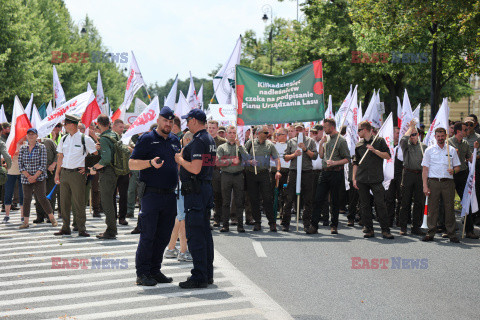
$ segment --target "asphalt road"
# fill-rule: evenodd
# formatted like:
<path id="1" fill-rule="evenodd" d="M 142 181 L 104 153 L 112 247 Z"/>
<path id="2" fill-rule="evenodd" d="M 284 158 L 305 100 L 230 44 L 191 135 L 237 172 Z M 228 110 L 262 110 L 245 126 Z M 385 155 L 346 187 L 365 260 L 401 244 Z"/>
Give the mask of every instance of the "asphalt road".
<path id="1" fill-rule="evenodd" d="M 192 265 L 172 260 L 165 260 L 163 271 L 174 278 L 174 283 L 146 288 L 136 286 L 134 257 L 139 235 L 130 235 L 137 219 L 130 219 L 130 226 L 119 226 L 118 240 L 97 241 L 93 236 L 106 228 L 102 219 L 88 217 L 87 228 L 93 237 L 85 239 L 75 235 L 58 238 L 52 235 L 55 229 L 45 224 L 33 225 L 27 230 L 18 230 L 19 220 L 18 213 L 12 213 L 11 224 L 0 224 L 0 317 L 11 319 L 131 319 L 137 316 L 146 319 L 383 319 L 478 319 L 480 314 L 478 269 L 480 241 L 464 239 L 461 244 L 451 244 L 445 239 L 438 238 L 432 243 L 424 243 L 416 236 L 399 237 L 398 230 L 393 230 L 394 240 L 381 239 L 379 232 L 375 239 L 364 239 L 360 227 L 346 228 L 346 218 L 342 217 L 338 235 L 330 235 L 328 228 L 321 228 L 319 235 L 307 235 L 303 232 L 269 233 L 266 228 L 261 232 L 253 232 L 247 226 L 247 233 L 238 235 L 236 230 L 224 235 L 214 230 L 215 254 L 215 284 L 200 290 L 180 290 L 177 283 L 186 278 Z M 67 259 L 71 264 L 73 258 L 88 259 L 85 269 L 70 265 L 70 269 L 55 269 L 51 258 Z M 378 269 L 361 269 L 366 263 L 363 259 L 368 259 L 368 266 L 378 266 Z M 102 260 L 101 268 L 94 267 L 93 258 Z M 111 263 L 119 258 L 117 265 Z"/>

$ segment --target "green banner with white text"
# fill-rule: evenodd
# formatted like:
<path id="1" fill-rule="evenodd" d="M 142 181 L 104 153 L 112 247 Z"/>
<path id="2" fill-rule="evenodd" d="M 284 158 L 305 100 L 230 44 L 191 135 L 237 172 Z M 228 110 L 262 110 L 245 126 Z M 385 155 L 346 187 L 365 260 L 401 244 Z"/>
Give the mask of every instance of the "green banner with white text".
<path id="1" fill-rule="evenodd" d="M 261 74 L 249 68 L 240 65 L 236 65 L 236 92 L 238 103 L 238 116 L 237 121 L 238 125 L 282 124 L 281 123 L 319 121 L 324 118 L 324 89 L 323 84 L 322 61 L 318 60 L 283 76 L 273 76 Z"/>

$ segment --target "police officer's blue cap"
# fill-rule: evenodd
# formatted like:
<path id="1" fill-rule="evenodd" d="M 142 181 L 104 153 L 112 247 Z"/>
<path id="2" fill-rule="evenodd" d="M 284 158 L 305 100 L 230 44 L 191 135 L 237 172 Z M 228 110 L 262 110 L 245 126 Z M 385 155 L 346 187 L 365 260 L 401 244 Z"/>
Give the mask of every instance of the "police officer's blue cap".
<path id="1" fill-rule="evenodd" d="M 175 116 L 173 111 L 167 106 L 166 106 L 162 108 L 160 112 L 160 116 L 161 116 L 167 119 L 168 120 L 173 120 Z"/>
<path id="2" fill-rule="evenodd" d="M 206 122 L 206 114 L 200 109 L 191 109 L 188 114 L 181 117 L 183 119 L 194 118 L 203 122 Z"/>

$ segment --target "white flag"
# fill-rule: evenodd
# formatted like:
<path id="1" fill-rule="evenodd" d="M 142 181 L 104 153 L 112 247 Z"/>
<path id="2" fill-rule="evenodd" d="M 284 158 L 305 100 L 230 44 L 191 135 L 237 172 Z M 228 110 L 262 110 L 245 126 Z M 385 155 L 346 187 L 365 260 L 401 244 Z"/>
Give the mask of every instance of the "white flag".
<path id="1" fill-rule="evenodd" d="M 55 65 L 53 65 L 53 84 L 56 106 L 60 106 L 64 104 L 66 102 L 66 98 L 62 87 L 56 70 Z"/>
<path id="2" fill-rule="evenodd" d="M 203 109 L 203 83 L 200 88 L 196 97 L 196 101 L 195 106 L 196 108 Z"/>
<path id="3" fill-rule="evenodd" d="M 40 124 L 42 120 L 42 119 L 37 108 L 35 104 L 34 104 L 32 109 L 32 113 L 30 121 L 32 126 L 32 128 L 37 128 Z"/>
<path id="4" fill-rule="evenodd" d="M 414 119 L 414 117 L 409 99 L 407 92 L 407 90 L 405 89 L 402 108 L 401 125 L 399 136 L 400 138 L 403 137 L 408 130 L 410 122 Z"/>
<path id="5" fill-rule="evenodd" d="M 145 85 L 143 78 L 138 66 L 134 55 L 132 50 L 131 62 L 130 67 L 128 74 L 128 77 L 125 94 L 123 103 L 122 114 L 118 117 L 125 121 L 125 114 L 126 110 L 128 110 L 136 92 L 143 86 Z"/>
<path id="6" fill-rule="evenodd" d="M 0 110 L 0 123 L 3 123 L 8 122 L 5 114 L 4 106 L 2 103 Z"/>
<path id="7" fill-rule="evenodd" d="M 297 168 L 296 177 L 296 194 L 299 195 L 301 194 L 301 186 L 302 166 L 303 155 L 302 154 L 296 158 L 297 160 Z M 298 146 L 298 144 L 305 142 L 304 141 L 303 133 L 299 133 L 297 137 L 297 150 L 301 150 L 300 149 Z"/>
<path id="8" fill-rule="evenodd" d="M 148 107 L 146 103 L 145 103 L 141 100 L 139 98 L 135 98 L 135 113 L 138 114 L 142 113 L 147 107 Z"/>
<path id="9" fill-rule="evenodd" d="M 214 77 L 213 82 L 214 93 L 216 97 L 218 104 L 232 104 L 231 98 L 231 94 L 235 87 L 235 66 L 240 64 L 241 48 L 241 36 L 240 36 L 235 46 L 233 51 L 228 60 Z"/>
<path id="10" fill-rule="evenodd" d="M 164 106 L 168 106 L 169 107 L 173 110 L 175 109 L 175 105 L 177 92 L 178 84 L 178 74 L 177 74 L 174 82 L 167 97 L 165 98 L 164 102 Z"/>
<path id="11" fill-rule="evenodd" d="M 103 114 L 104 112 L 103 106 L 105 102 L 105 98 L 104 94 L 102 81 L 101 78 L 100 72 L 98 69 L 97 86 L 97 92 L 96 96 L 97 102 L 99 106 L 102 111 Z"/>
<path id="12" fill-rule="evenodd" d="M 188 114 L 188 112 L 192 109 L 188 102 L 187 101 L 183 93 L 183 92 L 180 91 L 179 96 L 179 98 L 175 112 L 176 115 L 180 118 L 184 115 Z M 187 120 L 185 119 L 181 119 L 181 129 L 183 130 L 187 128 Z"/>
<path id="13" fill-rule="evenodd" d="M 426 136 L 424 140 L 424 143 L 428 146 L 433 145 L 435 142 L 434 136 L 435 134 L 435 130 L 438 128 L 444 128 L 448 134 L 449 126 L 449 114 L 448 99 L 444 97 L 442 104 L 430 126 Z"/>
<path id="14" fill-rule="evenodd" d="M 87 82 L 87 91 L 92 90 L 93 92 L 93 90 L 89 82 Z"/>
<path id="15" fill-rule="evenodd" d="M 47 116 L 51 114 L 53 111 L 52 105 L 52 101 L 50 100 L 47 106 L 46 111 Z"/>
<path id="16" fill-rule="evenodd" d="M 383 167 L 384 178 L 384 182 L 390 182 L 394 177 L 394 130 L 393 117 L 392 113 L 390 113 L 381 129 L 378 133 L 379 137 L 384 138 L 386 143 L 389 148 L 391 156 L 390 160 L 384 160 Z M 385 183 L 384 185 L 385 189 L 388 189 L 388 184 L 385 188 Z"/>
<path id="17" fill-rule="evenodd" d="M 157 119 L 159 115 L 160 110 L 159 109 L 159 103 L 158 98 L 159 97 L 155 96 L 151 103 L 143 111 L 130 126 L 128 130 L 124 133 L 121 140 L 124 144 L 128 144 L 129 140 L 133 135 L 149 131 L 151 125 L 157 122 Z"/>
<path id="18" fill-rule="evenodd" d="M 400 100 L 398 96 L 397 97 L 397 116 L 398 128 L 401 128 L 401 126 L 402 118 L 401 120 L 402 114 L 402 105 Z"/>
<path id="19" fill-rule="evenodd" d="M 95 95 L 93 91 L 87 91 L 73 98 L 66 102 L 62 105 L 57 107 L 52 113 L 42 120 L 37 128 L 38 132 L 38 137 L 42 138 L 50 134 L 54 127 L 59 123 L 65 119 L 65 115 L 68 114 L 76 115 L 81 117 L 85 111 L 88 106 L 95 100 Z"/>
<path id="20" fill-rule="evenodd" d="M 338 131 L 340 131 L 342 124 L 344 116 L 349 107 L 349 103 L 352 95 L 352 88 L 350 88 L 350 90 L 346 97 L 339 108 L 336 114 L 335 113 L 336 129 Z"/>
<path id="21" fill-rule="evenodd" d="M 419 130 L 420 128 L 420 108 L 421 104 L 418 104 L 417 108 L 413 111 L 413 115 L 416 122 L 416 126 Z"/>
<path id="22" fill-rule="evenodd" d="M 189 88 L 187 94 L 186 99 L 191 109 L 195 108 L 196 96 L 196 92 L 194 84 L 193 78 L 190 71 L 190 81 Z"/>
<path id="23" fill-rule="evenodd" d="M 33 94 L 32 92 L 31 97 L 24 111 L 27 116 L 30 121 L 31 119 L 33 103 Z"/>
<path id="24" fill-rule="evenodd" d="M 380 103 L 378 96 L 375 92 L 375 89 L 374 92 L 367 108 L 364 114 L 363 113 L 362 121 L 365 120 L 369 121 L 374 128 L 379 128 L 383 125 L 382 124 L 383 119 L 382 114 L 379 113 L 379 107 L 378 107 Z"/>
<path id="25" fill-rule="evenodd" d="M 330 118 L 334 118 L 332 103 L 332 97 L 333 96 L 329 95 L 328 106 L 326 111 L 325 112 L 324 119 Z"/>
<path id="26" fill-rule="evenodd" d="M 477 148 L 475 148 L 473 154 L 473 159 L 471 164 L 469 164 L 470 168 L 469 173 L 464 191 L 461 203 L 462 207 L 461 215 L 462 217 L 469 214 L 469 209 L 472 208 L 472 213 L 478 211 L 478 205 L 476 197 L 475 184 L 476 183 L 475 178 L 475 168 L 477 152 Z"/>
<path id="27" fill-rule="evenodd" d="M 356 86 L 351 97 L 347 111 L 345 115 L 346 119 L 345 123 L 346 127 L 346 136 L 345 136 L 350 152 L 351 156 L 353 156 L 355 152 L 355 144 L 359 141 L 358 130 L 358 125 L 359 121 L 358 116 L 357 93 L 357 86 Z"/>

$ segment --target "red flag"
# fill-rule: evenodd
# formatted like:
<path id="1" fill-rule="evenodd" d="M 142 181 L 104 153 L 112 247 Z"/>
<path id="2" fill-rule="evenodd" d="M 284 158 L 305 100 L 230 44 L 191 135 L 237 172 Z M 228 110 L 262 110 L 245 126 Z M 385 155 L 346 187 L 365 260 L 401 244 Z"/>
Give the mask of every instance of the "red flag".
<path id="1" fill-rule="evenodd" d="M 126 109 L 124 106 L 124 103 L 122 103 L 122 104 L 113 114 L 111 118 L 112 122 L 113 122 L 117 119 L 123 119 L 121 120 L 125 121 Z"/>
<path id="2" fill-rule="evenodd" d="M 30 122 L 18 97 L 16 95 L 15 97 L 13 111 L 11 127 L 11 131 L 7 140 L 6 145 L 9 154 L 13 157 L 17 150 L 17 145 L 22 138 L 26 137 L 27 131 L 29 128 L 33 128 Z"/>
<path id="3" fill-rule="evenodd" d="M 93 120 L 94 121 L 101 113 L 101 111 L 98 105 L 96 98 L 86 107 L 86 109 L 82 116 L 81 121 L 85 126 L 87 128 L 89 127 Z"/>

